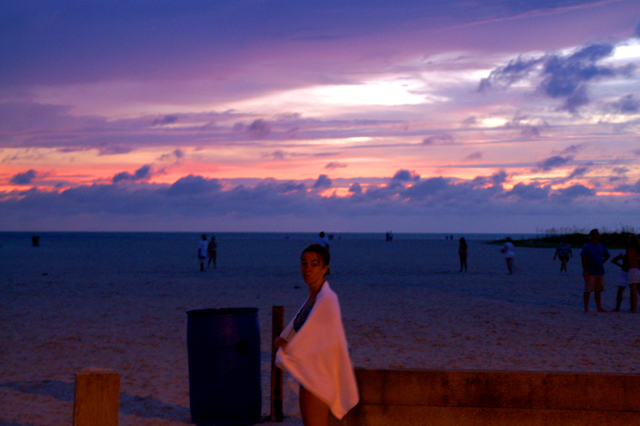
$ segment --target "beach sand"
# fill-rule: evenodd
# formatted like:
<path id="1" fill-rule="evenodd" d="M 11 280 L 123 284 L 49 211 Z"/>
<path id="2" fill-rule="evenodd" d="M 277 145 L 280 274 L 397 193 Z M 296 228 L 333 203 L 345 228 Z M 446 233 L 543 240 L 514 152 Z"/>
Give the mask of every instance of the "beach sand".
<path id="1" fill-rule="evenodd" d="M 188 240 L 163 236 L 135 239 L 102 237 L 57 240 L 43 235 L 40 247 L 31 247 L 31 240 L 1 239 L 0 325 L 0 426 L 72 425 L 74 375 L 87 367 L 109 368 L 122 374 L 119 425 L 190 425 L 186 332 L 187 310 L 205 308 L 258 307 L 261 339 L 263 414 L 269 413 L 272 305 L 284 306 L 287 323 L 308 294 L 299 272 L 299 253 L 310 241 L 294 238 L 218 240 L 218 269 L 200 273 L 196 258 L 197 234 Z M 568 274 L 559 273 L 560 261 L 552 262 L 554 249 L 516 248 L 515 274 L 509 277 L 499 247 L 469 240 L 468 273 L 458 273 L 457 240 L 396 240 L 348 239 L 332 240 L 332 271 L 329 281 L 339 297 L 354 366 L 368 368 L 627 373 L 640 373 L 640 316 L 629 314 L 628 289 L 620 313 L 583 313 L 580 248 L 574 248 Z M 606 290 L 602 297 L 605 310 L 614 308 L 620 268 L 607 263 Z M 295 394 L 285 385 L 285 425 L 301 425 Z"/>

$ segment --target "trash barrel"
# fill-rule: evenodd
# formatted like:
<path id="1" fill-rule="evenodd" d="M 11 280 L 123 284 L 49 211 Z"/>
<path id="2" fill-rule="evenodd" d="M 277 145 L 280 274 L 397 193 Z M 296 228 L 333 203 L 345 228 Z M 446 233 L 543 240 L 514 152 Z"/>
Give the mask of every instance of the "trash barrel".
<path id="1" fill-rule="evenodd" d="M 257 308 L 228 308 L 226 309 L 204 309 L 188 311 L 187 339 L 188 351 L 190 402 L 193 423 L 200 426 L 215 425 L 249 425 L 261 422 L 261 400 L 260 341 Z"/>
<path id="2" fill-rule="evenodd" d="M 32 236 L 32 245 L 33 247 L 37 247 L 39 246 L 39 242 L 40 236 Z"/>

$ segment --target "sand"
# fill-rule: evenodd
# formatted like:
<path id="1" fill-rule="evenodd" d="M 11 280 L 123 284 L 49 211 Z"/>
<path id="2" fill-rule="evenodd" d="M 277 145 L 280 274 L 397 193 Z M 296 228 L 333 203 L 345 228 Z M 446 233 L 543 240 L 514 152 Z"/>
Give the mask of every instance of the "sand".
<path id="1" fill-rule="evenodd" d="M 196 258 L 197 238 L 159 236 L 134 240 L 117 236 L 60 240 L 43 236 L 40 247 L 32 248 L 30 240 L 0 239 L 2 257 L 0 291 L 0 426 L 72 425 L 74 374 L 87 367 L 103 367 L 122 374 L 119 425 L 190 425 L 186 332 L 187 310 L 200 308 L 259 307 L 262 364 L 263 414 L 269 413 L 271 306 L 284 305 L 287 322 L 307 296 L 305 285 L 299 275 L 299 253 L 309 241 L 293 238 L 247 240 L 218 238 L 218 269 L 200 273 Z M 633 373 L 640 373 L 640 316 L 629 313 L 628 289 L 620 313 L 583 313 L 580 250 L 575 249 L 566 274 L 559 272 L 560 261 L 552 261 L 554 249 L 516 248 L 515 275 L 509 276 L 498 247 L 469 240 L 469 272 L 458 274 L 457 241 L 436 240 L 370 240 L 345 238 L 332 241 L 332 273 L 328 280 L 340 299 L 346 332 L 351 346 L 354 366 L 368 368 Z M 608 263 L 603 305 L 607 310 L 615 307 L 619 268 Z M 285 425 L 301 425 L 296 396 L 285 388 Z"/>

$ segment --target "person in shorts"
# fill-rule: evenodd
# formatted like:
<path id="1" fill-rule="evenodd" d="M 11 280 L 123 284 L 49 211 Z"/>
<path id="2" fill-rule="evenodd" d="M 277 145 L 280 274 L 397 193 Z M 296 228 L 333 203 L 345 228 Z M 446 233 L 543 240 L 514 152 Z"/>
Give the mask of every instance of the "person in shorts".
<path id="1" fill-rule="evenodd" d="M 564 235 L 562 242 L 558 246 L 554 255 L 553 261 L 558 257 L 561 262 L 560 272 L 565 271 L 563 272 L 567 273 L 567 263 L 570 257 L 572 257 L 572 253 L 571 246 L 568 242 L 568 237 Z"/>
<path id="2" fill-rule="evenodd" d="M 583 276 L 585 280 L 585 288 L 583 297 L 585 312 L 589 312 L 588 305 L 591 291 L 594 295 L 598 312 L 606 312 L 601 305 L 601 294 L 604 290 L 604 269 L 603 264 L 609 259 L 610 255 L 606 247 L 600 243 L 600 235 L 598 229 L 594 229 L 590 231 L 590 241 L 583 246 L 581 254 L 583 270 Z"/>
<path id="3" fill-rule="evenodd" d="M 618 289 L 616 300 L 616 307 L 613 312 L 620 312 L 620 309 L 624 291 L 627 286 L 628 275 L 629 265 L 627 252 L 626 249 L 623 253 L 619 254 L 612 259 L 611 258 L 611 263 L 621 267 Z M 633 309 L 632 304 L 630 309 Z"/>

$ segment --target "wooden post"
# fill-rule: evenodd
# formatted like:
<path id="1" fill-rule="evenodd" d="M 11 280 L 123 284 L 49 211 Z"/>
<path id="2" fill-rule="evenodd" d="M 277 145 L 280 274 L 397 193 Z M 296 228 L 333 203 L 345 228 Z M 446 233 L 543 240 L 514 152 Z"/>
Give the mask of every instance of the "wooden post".
<path id="1" fill-rule="evenodd" d="M 271 375 L 271 422 L 283 422 L 283 377 L 282 372 L 279 368 L 275 366 L 275 357 L 277 350 L 272 344 Z M 284 307 L 280 306 L 272 306 L 272 342 L 280 335 L 284 327 Z"/>
<path id="2" fill-rule="evenodd" d="M 91 368 L 93 369 L 86 369 L 76 375 L 75 384 L 74 411 L 73 426 L 117 426 L 118 424 L 120 374 L 108 370 Z"/>

